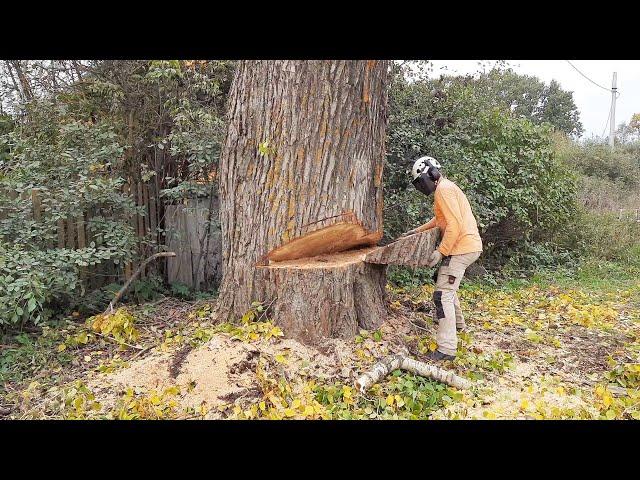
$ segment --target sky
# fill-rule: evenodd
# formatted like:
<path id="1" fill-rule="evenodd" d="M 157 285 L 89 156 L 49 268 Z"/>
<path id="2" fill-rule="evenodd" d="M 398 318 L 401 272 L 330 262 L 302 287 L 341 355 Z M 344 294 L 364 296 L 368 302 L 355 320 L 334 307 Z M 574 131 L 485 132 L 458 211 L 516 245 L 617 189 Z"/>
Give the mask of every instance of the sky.
<path id="1" fill-rule="evenodd" d="M 574 100 L 580 113 L 580 118 L 584 128 L 583 138 L 602 135 L 608 119 L 612 94 L 596 86 L 582 76 L 565 60 L 510 60 L 506 63 L 518 73 L 536 76 L 548 84 L 554 78 L 564 90 L 573 92 Z M 624 121 L 628 123 L 634 113 L 640 113 L 640 60 L 571 60 L 571 63 L 594 82 L 604 87 L 611 88 L 613 72 L 617 72 L 617 87 L 620 95 L 616 102 L 616 126 Z M 478 60 L 434 60 L 432 76 L 438 76 L 442 73 L 455 74 L 473 73 L 482 70 Z M 484 61 L 487 70 L 494 64 L 494 60 Z M 609 134 L 609 127 L 607 123 L 605 136 Z"/>

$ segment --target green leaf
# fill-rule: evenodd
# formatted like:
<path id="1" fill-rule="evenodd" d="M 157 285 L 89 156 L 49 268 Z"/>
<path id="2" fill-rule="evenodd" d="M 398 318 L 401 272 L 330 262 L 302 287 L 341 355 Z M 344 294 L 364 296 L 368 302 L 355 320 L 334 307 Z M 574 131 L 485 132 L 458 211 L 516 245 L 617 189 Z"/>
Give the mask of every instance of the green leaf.
<path id="1" fill-rule="evenodd" d="M 30 298 L 28 302 L 28 312 L 31 313 L 36 307 L 37 303 L 34 298 Z"/>

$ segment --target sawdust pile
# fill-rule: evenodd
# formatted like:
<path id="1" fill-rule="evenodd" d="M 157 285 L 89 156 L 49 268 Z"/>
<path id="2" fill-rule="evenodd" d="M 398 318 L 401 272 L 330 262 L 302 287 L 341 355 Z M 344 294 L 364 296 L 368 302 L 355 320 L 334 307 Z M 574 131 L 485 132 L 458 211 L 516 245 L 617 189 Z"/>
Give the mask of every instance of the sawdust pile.
<path id="1" fill-rule="evenodd" d="M 128 388 L 160 391 L 172 386 L 179 386 L 181 393 L 181 404 L 185 407 L 199 408 L 204 402 L 210 410 L 209 418 L 220 416 L 215 407 L 242 399 L 254 399 L 262 396 L 256 376 L 256 369 L 259 358 L 285 357 L 287 361 L 281 365 L 286 377 L 293 378 L 301 374 L 322 378 L 330 378 L 334 376 L 351 376 L 351 372 L 342 365 L 341 354 L 346 357 L 350 356 L 346 343 L 339 340 L 327 342 L 317 349 L 303 345 L 294 340 L 286 339 L 277 342 L 261 341 L 250 343 L 242 342 L 224 334 L 218 334 L 207 343 L 189 351 L 153 352 L 134 362 L 130 366 L 109 374 L 102 374 L 92 379 L 91 388 L 99 392 L 105 404 L 113 404 L 119 395 Z"/>

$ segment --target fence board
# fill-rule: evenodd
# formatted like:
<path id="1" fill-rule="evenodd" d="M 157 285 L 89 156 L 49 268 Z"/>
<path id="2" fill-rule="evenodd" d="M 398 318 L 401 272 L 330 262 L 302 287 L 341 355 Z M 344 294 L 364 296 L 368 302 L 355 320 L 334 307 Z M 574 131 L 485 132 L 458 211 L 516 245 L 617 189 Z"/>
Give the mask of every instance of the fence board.
<path id="1" fill-rule="evenodd" d="M 65 248 L 65 229 L 64 220 L 60 218 L 57 222 L 58 249 L 59 247 L 60 249 Z"/>
<path id="2" fill-rule="evenodd" d="M 167 274 L 169 283 L 178 282 L 194 287 L 205 288 L 218 286 L 221 279 L 221 234 L 219 229 L 211 229 L 209 244 L 209 252 L 204 252 L 197 270 L 197 275 L 194 275 L 195 266 L 201 251 L 201 244 L 205 231 L 208 214 L 209 199 L 188 200 L 187 204 L 171 205 L 165 205 L 165 223 L 167 248 L 177 253 L 176 257 L 167 259 Z M 208 278 L 204 277 L 205 261 L 207 265 Z M 217 201 L 214 201 L 214 209 L 217 213 Z"/>

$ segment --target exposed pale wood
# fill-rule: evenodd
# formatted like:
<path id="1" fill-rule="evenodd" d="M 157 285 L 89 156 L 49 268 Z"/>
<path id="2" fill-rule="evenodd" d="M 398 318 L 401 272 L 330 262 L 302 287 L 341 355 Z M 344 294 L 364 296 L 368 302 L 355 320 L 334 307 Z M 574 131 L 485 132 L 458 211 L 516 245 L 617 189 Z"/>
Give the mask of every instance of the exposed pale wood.
<path id="1" fill-rule="evenodd" d="M 356 381 L 355 386 L 360 392 L 364 393 L 371 387 L 393 371 L 399 369 L 405 370 L 415 374 L 441 382 L 459 389 L 468 389 L 472 387 L 472 382 L 451 372 L 433 365 L 417 361 L 409 357 L 401 355 L 394 355 L 387 357 L 375 364 L 373 368 L 361 376 Z"/>
<path id="2" fill-rule="evenodd" d="M 417 267 L 420 266 L 427 266 L 429 257 L 436 247 L 440 236 L 440 229 L 436 228 L 430 230 L 401 238 L 385 246 L 377 248 L 367 255 L 365 261 L 371 263 L 393 265 L 401 265 Z"/>
<path id="3" fill-rule="evenodd" d="M 386 317 L 385 298 L 385 266 L 364 263 L 364 258 L 371 248 L 361 249 L 301 259 L 273 262 L 266 266 L 259 266 L 257 269 L 262 278 L 274 286 L 274 297 L 269 300 L 271 315 L 288 337 L 296 339 L 304 343 L 313 344 L 324 338 L 349 338 L 355 335 L 360 328 L 369 330 L 378 328 Z"/>
<path id="4" fill-rule="evenodd" d="M 131 277 L 132 272 L 133 264 L 132 262 L 126 262 L 124 268 L 124 276 L 125 280 L 129 280 Z"/>
<path id="5" fill-rule="evenodd" d="M 350 222 L 340 222 L 320 229 L 293 240 L 269 252 L 266 257 L 269 262 L 300 259 L 323 254 L 335 253 L 353 249 L 360 246 L 368 246 L 375 245 L 382 236 L 382 232 L 369 232 L 361 224 Z"/>

